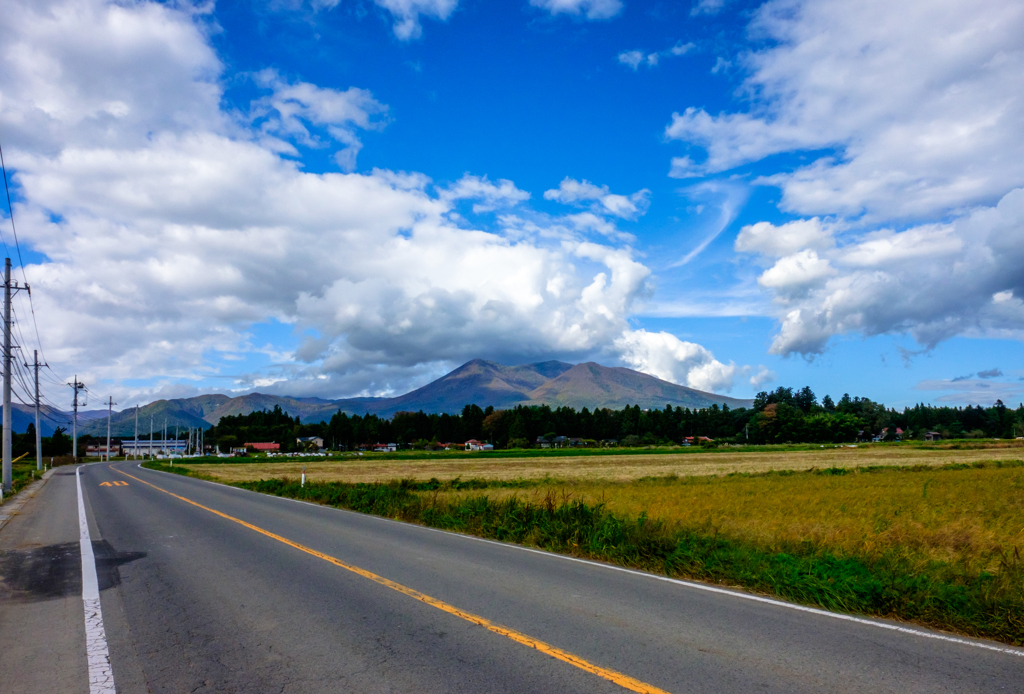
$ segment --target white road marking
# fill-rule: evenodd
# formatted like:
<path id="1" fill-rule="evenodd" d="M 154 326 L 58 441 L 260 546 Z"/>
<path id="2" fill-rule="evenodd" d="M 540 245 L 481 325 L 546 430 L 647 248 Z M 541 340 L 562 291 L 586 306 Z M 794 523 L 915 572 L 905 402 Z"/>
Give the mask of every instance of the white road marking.
<path id="1" fill-rule="evenodd" d="M 1016 656 L 1024 658 L 1024 649 L 996 645 L 898 625 L 886 622 L 837 613 L 705 584 L 682 580 L 621 567 L 606 563 L 578 558 L 546 551 L 426 526 L 419 525 L 297 499 L 265 494 L 263 496 L 356 515 L 381 521 L 456 537 L 542 555 L 551 558 L 579 563 L 679 585 L 684 587 L 766 604 L 834 619 L 841 620 L 915 636 L 948 642 Z M 204 480 L 196 480 L 213 484 L 244 493 L 258 493 L 221 483 Z M 156 472 L 164 471 L 145 469 L 139 463 L 138 468 Z"/>
<path id="2" fill-rule="evenodd" d="M 76 471 L 77 492 L 82 566 L 82 594 L 84 607 L 86 642 L 90 694 L 116 694 L 103 622 L 94 554 L 88 524 L 83 497 L 79 467 Z"/>

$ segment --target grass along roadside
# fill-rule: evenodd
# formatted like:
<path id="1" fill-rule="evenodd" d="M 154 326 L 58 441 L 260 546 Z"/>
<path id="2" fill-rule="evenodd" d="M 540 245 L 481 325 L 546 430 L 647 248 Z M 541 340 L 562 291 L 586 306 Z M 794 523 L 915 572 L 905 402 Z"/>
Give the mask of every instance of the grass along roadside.
<path id="1" fill-rule="evenodd" d="M 310 482 L 301 488 L 296 478 L 237 481 L 237 487 L 320 503 L 676 576 L 732 585 L 838 611 L 897 618 L 971 635 L 1024 645 L 1024 566 L 1019 553 L 1024 544 L 1024 463 L 998 460 L 930 467 L 872 468 L 856 471 L 834 468 L 807 472 L 741 475 L 713 478 L 666 478 L 616 482 L 556 480 L 407 480 L 384 483 Z M 145 466 L 189 475 L 197 472 L 149 463 Z"/>

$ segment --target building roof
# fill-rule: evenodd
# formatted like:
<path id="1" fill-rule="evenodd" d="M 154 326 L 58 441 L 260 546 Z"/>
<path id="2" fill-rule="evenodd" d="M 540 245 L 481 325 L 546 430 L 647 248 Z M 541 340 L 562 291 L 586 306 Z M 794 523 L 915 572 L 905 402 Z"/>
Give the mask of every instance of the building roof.
<path id="1" fill-rule="evenodd" d="M 243 445 L 247 448 L 251 447 L 257 450 L 279 450 L 281 445 L 277 443 L 267 442 L 260 442 L 250 443 L 248 442 Z"/>

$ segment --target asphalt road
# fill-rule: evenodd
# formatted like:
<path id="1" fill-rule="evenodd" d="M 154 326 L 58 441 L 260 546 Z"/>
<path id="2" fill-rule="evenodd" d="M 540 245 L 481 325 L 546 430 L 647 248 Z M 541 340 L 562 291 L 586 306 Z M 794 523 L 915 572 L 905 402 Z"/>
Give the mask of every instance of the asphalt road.
<path id="1" fill-rule="evenodd" d="M 118 692 L 623 692 L 648 686 L 665 692 L 1024 692 L 1024 656 L 990 642 L 958 642 L 929 631 L 893 631 L 894 623 L 852 621 L 631 572 L 357 514 L 262 495 L 121 464 L 85 466 L 81 476 L 114 679 Z M 75 475 L 61 468 L 0 534 L 0 688 L 4 692 L 88 692 Z"/>

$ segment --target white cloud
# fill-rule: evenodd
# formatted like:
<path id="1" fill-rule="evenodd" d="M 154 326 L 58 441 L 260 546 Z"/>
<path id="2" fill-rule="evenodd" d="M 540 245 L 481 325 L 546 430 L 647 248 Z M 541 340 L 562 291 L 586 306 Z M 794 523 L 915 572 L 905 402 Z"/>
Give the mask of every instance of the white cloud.
<path id="1" fill-rule="evenodd" d="M 402 40 L 411 40 L 419 37 L 422 32 L 420 17 L 430 17 L 443 21 L 447 20 L 457 6 L 459 0 L 374 0 L 375 4 L 387 10 L 391 13 L 395 21 L 393 29 L 396 37 Z"/>
<path id="2" fill-rule="evenodd" d="M 628 196 L 610 193 L 608 186 L 598 186 L 585 180 L 580 181 L 567 177 L 560 183 L 559 188 L 545 191 L 544 195 L 545 199 L 567 204 L 573 204 L 583 202 L 593 202 L 592 211 L 602 214 L 608 214 L 625 219 L 634 219 L 644 214 L 649 206 L 650 190 L 643 189 Z"/>
<path id="3" fill-rule="evenodd" d="M 867 215 L 872 220 L 937 216 L 966 205 L 989 204 L 1010 189 L 1024 184 L 1024 147 L 1018 135 L 1024 128 L 1024 103 L 1015 96 L 1024 90 L 1024 53 L 1020 49 L 1020 36 L 1024 35 L 1024 5 L 1008 0 L 950 3 L 835 0 L 771 0 L 758 10 L 751 29 L 771 46 L 742 56 L 742 66 L 750 73 L 743 88 L 752 101 L 750 112 L 711 114 L 695 107 L 674 115 L 666 135 L 707 149 L 704 172 L 722 171 L 781 152 L 832 150 L 808 165 L 763 180 L 783 189 L 782 208 L 803 215 Z"/>
<path id="4" fill-rule="evenodd" d="M 530 0 L 531 5 L 546 10 L 553 15 L 566 14 L 578 16 L 582 15 L 589 20 L 609 19 L 617 15 L 622 9 L 623 5 L 620 0 Z"/>
<path id="5" fill-rule="evenodd" d="M 422 35 L 421 16 L 446 21 L 458 6 L 458 0 L 373 0 L 374 4 L 386 10 L 394 21 L 393 30 L 396 37 L 401 40 L 406 41 L 418 38 Z M 342 0 L 308 0 L 312 11 L 328 10 L 335 9 Z M 303 0 L 282 0 L 287 4 L 295 7 L 303 5 Z"/>
<path id="6" fill-rule="evenodd" d="M 679 260 L 672 264 L 673 267 L 684 266 L 696 258 L 730 225 L 744 205 L 749 195 L 749 187 L 736 181 L 720 180 L 712 180 L 691 186 L 679 192 L 699 203 L 695 210 L 697 219 L 708 218 L 707 228 L 701 241 Z"/>
<path id="7" fill-rule="evenodd" d="M 752 376 L 749 381 L 751 386 L 757 389 L 766 383 L 768 383 L 775 381 L 777 377 L 774 371 L 769 370 L 764 365 L 759 365 L 757 373 Z"/>
<path id="8" fill-rule="evenodd" d="M 67 0 L 49 4 L 10 2 L 0 19 L 0 127 L 11 134 L 7 151 L 22 201 L 16 205 L 22 240 L 47 259 L 27 267 L 48 359 L 57 371 L 74 372 L 126 402 L 139 399 L 140 388 L 115 385 L 125 379 L 149 380 L 168 393 L 208 378 L 238 389 L 261 383 L 280 392 L 332 395 L 399 392 L 468 358 L 592 357 L 632 332 L 626 320 L 639 300 L 650 294 L 650 273 L 607 217 L 633 218 L 646 210 L 647 190 L 623 197 L 593 184 L 570 181 L 555 194 L 591 208 L 560 219 L 525 213 L 532 223 L 504 215 L 498 233 L 468 228 L 452 220 L 457 200 L 477 200 L 481 210 L 519 205 L 529 196 L 510 181 L 467 175 L 449 187 L 432 189 L 429 177 L 417 172 L 311 173 L 304 171 L 293 142 L 310 146 L 338 139 L 351 150 L 354 131 L 375 127 L 386 108 L 367 91 L 326 89 L 264 71 L 256 77 L 269 94 L 253 103 L 253 116 L 221 110 L 220 63 L 191 15 L 168 5 Z M 253 336 L 253 325 L 275 322 L 294 329 L 295 346 L 269 345 Z M 228 363 L 260 353 L 279 363 L 240 373 Z M 685 378 L 703 385 L 725 383 L 714 362 L 697 359 L 704 375 Z"/>
<path id="9" fill-rule="evenodd" d="M 626 65 L 635 71 L 644 60 L 644 55 L 640 50 L 622 51 L 618 56 L 618 61 L 622 64 Z"/>
<path id="10" fill-rule="evenodd" d="M 803 249 L 823 250 L 834 246 L 834 239 L 831 231 L 818 217 L 807 220 L 797 220 L 777 226 L 767 222 L 762 222 L 742 227 L 734 245 L 737 251 L 748 253 L 757 253 L 769 257 L 778 258 L 796 253 Z"/>
<path id="11" fill-rule="evenodd" d="M 614 343 L 624 362 L 633 368 L 669 381 L 682 384 L 704 391 L 718 392 L 731 390 L 737 377 L 749 372 L 749 368 L 736 366 L 733 362 L 727 365 L 715 359 L 712 353 L 700 345 L 680 340 L 675 336 L 664 331 L 655 333 L 644 330 L 626 331 Z"/>
<path id="12" fill-rule="evenodd" d="M 736 251 L 757 255 L 756 262 L 766 267 L 757 282 L 771 298 L 781 326 L 770 347 L 773 353 L 814 355 L 823 351 L 836 334 L 910 334 L 928 349 L 955 335 L 1024 337 L 1024 191 L 1024 102 L 1015 97 L 1024 90 L 1023 5 L 1005 0 L 951 3 L 832 0 L 770 0 L 757 10 L 748 32 L 765 46 L 736 57 L 736 66 L 748 75 L 740 91 L 749 108 L 715 115 L 694 107 L 674 115 L 665 135 L 706 150 L 703 162 L 694 152 L 673 159 L 670 176 L 685 178 L 706 175 L 761 161 L 762 170 L 774 165 L 767 158 L 781 153 L 808 156 L 798 167 L 755 179 L 754 184 L 778 186 L 782 190 L 781 209 L 804 218 L 780 225 L 763 222 L 743 227 L 734 243 Z"/>
<path id="13" fill-rule="evenodd" d="M 958 334 L 1024 337 L 1024 188 L 1007 193 L 995 207 L 983 208 L 948 223 L 921 225 L 901 231 L 879 230 L 831 248 L 829 237 L 821 234 L 814 219 L 777 227 L 755 225 L 742 231 L 736 248 L 778 259 L 760 278 L 759 283 L 771 292 L 782 319 L 781 330 L 772 343 L 771 352 L 782 354 L 800 353 L 810 355 L 823 352 L 831 336 L 853 332 L 871 335 L 908 332 L 927 348 Z M 801 237 L 806 248 L 799 250 Z"/>
<path id="14" fill-rule="evenodd" d="M 774 290 L 778 296 L 793 297 L 804 294 L 810 289 L 821 284 L 828 277 L 836 274 L 827 259 L 819 258 L 815 250 L 807 249 L 780 259 L 776 264 L 761 275 L 758 280 L 761 286 Z"/>
<path id="15" fill-rule="evenodd" d="M 663 51 L 645 54 L 642 50 L 632 50 L 620 52 L 617 57 L 618 62 L 629 67 L 634 71 L 638 70 L 639 66 L 643 64 L 650 68 L 657 66 L 663 57 L 676 57 L 684 55 L 697 46 L 693 42 L 686 43 L 678 42 L 668 49 Z"/>
<path id="16" fill-rule="evenodd" d="M 486 176 L 478 177 L 467 173 L 461 179 L 451 186 L 439 192 L 439 197 L 443 200 L 450 201 L 463 199 L 480 200 L 473 207 L 474 213 L 488 212 L 503 207 L 511 207 L 530 198 L 530 194 L 517 188 L 513 182 L 506 179 L 499 179 L 496 184 L 490 182 Z"/>
<path id="17" fill-rule="evenodd" d="M 690 16 L 709 15 L 714 15 L 720 12 L 723 8 L 725 4 L 725 0 L 698 0 L 691 9 Z"/>
<path id="18" fill-rule="evenodd" d="M 343 91 L 323 88 L 306 82 L 288 83 L 273 69 L 265 69 L 254 76 L 257 84 L 273 93 L 253 102 L 250 113 L 263 133 L 276 137 L 293 138 L 307 147 L 327 146 L 315 134 L 310 132 L 308 125 L 323 127 L 330 138 L 346 146 L 335 154 L 335 160 L 344 171 L 354 171 L 357 156 L 362 146 L 354 129 L 378 129 L 384 125 L 383 120 L 375 120 L 376 116 L 387 113 L 387 107 L 377 101 L 369 91 L 353 87 Z M 291 151 L 286 144 L 280 147 L 285 152 Z M 276 144 L 267 142 L 272 147 Z"/>

